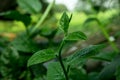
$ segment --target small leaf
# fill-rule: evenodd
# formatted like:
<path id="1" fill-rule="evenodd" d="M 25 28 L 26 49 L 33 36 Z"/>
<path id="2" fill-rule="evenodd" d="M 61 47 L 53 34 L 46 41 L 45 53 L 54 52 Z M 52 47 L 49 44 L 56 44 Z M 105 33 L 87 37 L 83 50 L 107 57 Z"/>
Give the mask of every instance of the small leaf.
<path id="1" fill-rule="evenodd" d="M 69 20 L 68 14 L 67 16 L 66 12 L 64 12 L 61 18 L 59 24 L 60 22 L 60 27 L 63 31 L 64 30 L 65 33 L 69 32 L 68 31 L 69 23 L 71 19 L 71 17 Z"/>
<path id="2" fill-rule="evenodd" d="M 82 39 L 82 40 L 86 40 L 87 37 L 86 36 L 83 32 L 79 31 L 71 33 L 69 33 L 67 37 L 66 36 L 65 40 L 70 40 L 70 41 Z"/>
<path id="3" fill-rule="evenodd" d="M 55 63 L 50 63 L 48 66 L 47 76 L 47 80 L 64 80 L 65 79 L 64 76 L 63 71 L 59 63 L 57 62 L 53 62 Z"/>
<path id="4" fill-rule="evenodd" d="M 85 48 L 81 50 L 79 50 L 72 55 L 67 58 L 67 61 L 69 65 L 73 65 L 74 66 L 78 65 L 83 62 L 87 60 L 87 58 L 96 54 L 100 52 L 99 51 L 103 49 L 103 48 L 106 46 L 102 44 L 100 45 L 92 45 Z"/>
<path id="5" fill-rule="evenodd" d="M 55 58 L 55 55 L 53 50 L 51 49 L 43 49 L 45 50 L 41 50 L 33 54 L 31 58 L 28 60 L 28 64 L 27 65 L 28 67 L 33 65 L 41 63 L 52 59 Z"/>
<path id="6" fill-rule="evenodd" d="M 42 8 L 41 4 L 39 0 L 17 0 L 18 4 L 21 8 L 27 12 L 32 13 L 38 13 L 41 9 Z"/>

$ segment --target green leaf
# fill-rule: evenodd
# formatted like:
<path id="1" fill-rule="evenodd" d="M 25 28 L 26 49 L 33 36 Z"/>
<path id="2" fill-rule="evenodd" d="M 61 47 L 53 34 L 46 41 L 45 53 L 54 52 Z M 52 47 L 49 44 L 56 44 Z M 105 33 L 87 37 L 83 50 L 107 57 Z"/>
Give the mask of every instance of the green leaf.
<path id="1" fill-rule="evenodd" d="M 21 8 L 27 12 L 32 13 L 38 13 L 41 9 L 42 8 L 41 4 L 39 0 L 17 0 L 18 4 Z"/>
<path id="2" fill-rule="evenodd" d="M 68 36 L 64 39 L 67 40 L 72 41 L 82 39 L 82 40 L 86 40 L 87 37 L 86 36 L 83 32 L 79 31 L 75 31 L 77 32 L 69 33 Z"/>
<path id="3" fill-rule="evenodd" d="M 55 58 L 55 54 L 53 50 L 51 49 L 43 49 L 45 50 L 41 50 L 33 54 L 31 58 L 28 60 L 28 64 L 27 65 L 28 67 L 33 65 L 41 63 L 52 59 Z"/>
<path id="4" fill-rule="evenodd" d="M 118 55 L 118 56 L 114 58 L 110 64 L 105 66 L 101 72 L 99 73 L 98 78 L 101 80 L 109 80 L 113 77 L 114 77 L 115 72 L 120 65 L 120 55 Z"/>
<path id="5" fill-rule="evenodd" d="M 84 26 L 90 22 L 95 21 L 99 24 L 101 24 L 101 22 L 99 21 L 100 20 L 95 17 L 89 17 L 88 20 L 87 18 L 83 24 L 83 26 Z"/>
<path id="6" fill-rule="evenodd" d="M 63 71 L 59 63 L 57 62 L 53 62 L 55 63 L 50 63 L 48 66 L 47 76 L 47 80 L 65 80 L 64 76 Z"/>
<path id="7" fill-rule="evenodd" d="M 60 23 L 60 28 L 66 33 L 68 32 L 69 22 L 70 24 L 71 17 L 69 18 L 67 14 L 65 13 L 67 12 L 64 12 L 60 20 L 59 25 Z"/>
<path id="8" fill-rule="evenodd" d="M 29 15 L 23 14 L 19 13 L 21 12 L 15 11 L 7 11 L 9 12 L 2 13 L 0 16 L 3 16 L 4 18 L 14 20 L 21 21 L 26 25 L 24 26 L 28 26 L 31 22 L 31 19 Z"/>
<path id="9" fill-rule="evenodd" d="M 69 56 L 67 59 L 67 63 L 70 65 L 76 66 L 80 64 L 85 62 L 87 59 L 88 58 L 94 55 L 100 53 L 98 52 L 104 48 L 106 46 L 102 44 L 100 45 L 91 45 L 81 50 L 76 51 L 78 52 L 73 53 L 73 55 Z"/>

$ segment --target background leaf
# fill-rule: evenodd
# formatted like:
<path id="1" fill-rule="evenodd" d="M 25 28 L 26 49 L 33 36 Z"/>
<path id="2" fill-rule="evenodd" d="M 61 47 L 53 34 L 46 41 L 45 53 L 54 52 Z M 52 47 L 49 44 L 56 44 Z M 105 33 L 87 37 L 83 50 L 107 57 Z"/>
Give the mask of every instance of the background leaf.
<path id="1" fill-rule="evenodd" d="M 25 14 L 21 14 L 20 12 L 16 11 L 10 11 L 0 14 L 0 16 L 2 16 L 6 19 L 14 20 L 21 21 L 23 22 L 25 26 L 27 26 L 31 23 L 31 19 L 29 15 Z"/>
<path id="2" fill-rule="evenodd" d="M 114 78 L 115 71 L 116 71 L 118 66 L 120 66 L 120 61 L 119 63 L 120 59 L 120 55 L 118 55 L 118 56 L 114 58 L 114 59 L 110 64 L 103 68 L 103 70 L 99 73 L 98 78 L 101 80 L 108 80 L 112 78 L 113 76 Z"/>
<path id="3" fill-rule="evenodd" d="M 19 6 L 24 10 L 29 13 L 38 13 L 41 9 L 42 8 L 41 4 L 39 0 L 17 0 Z"/>
<path id="4" fill-rule="evenodd" d="M 36 42 L 32 42 L 34 41 L 26 36 L 28 35 L 22 34 L 20 35 L 14 39 L 11 43 L 11 44 L 16 50 L 24 52 L 33 52 L 31 53 L 38 51 L 39 50 L 38 47 L 35 43 Z"/>
<path id="5" fill-rule="evenodd" d="M 83 24 L 83 26 L 84 26 L 89 23 L 93 21 L 95 21 L 99 24 L 101 24 L 100 20 L 98 19 L 96 18 L 98 17 L 91 17 L 87 18 Z"/>
<path id="6" fill-rule="evenodd" d="M 55 58 L 55 54 L 53 50 L 51 49 L 43 49 L 45 50 L 41 50 L 33 54 L 31 58 L 28 60 L 28 64 L 27 65 L 28 67 L 33 65 L 41 63 L 49 60 Z"/>

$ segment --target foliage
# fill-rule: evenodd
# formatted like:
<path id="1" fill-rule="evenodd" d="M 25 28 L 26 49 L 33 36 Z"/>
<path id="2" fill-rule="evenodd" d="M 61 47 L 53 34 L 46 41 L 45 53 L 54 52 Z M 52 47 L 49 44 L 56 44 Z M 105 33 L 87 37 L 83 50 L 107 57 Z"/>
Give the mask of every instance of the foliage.
<path id="1" fill-rule="evenodd" d="M 72 17 L 72 13 L 70 16 L 65 12 L 64 11 L 59 21 L 59 28 L 46 29 L 44 28 L 47 28 L 40 24 L 42 24 L 48 16 L 49 13 L 54 3 L 54 0 L 48 7 L 45 12 L 40 18 L 36 24 L 34 25 L 30 25 L 31 23 L 30 16 L 28 16 L 24 14 L 19 13 L 19 11 L 13 11 L 8 14 L 4 13 L 3 14 L 3 15 L 13 19 L 16 20 L 22 21 L 25 25 L 26 27 L 26 31 L 21 32 L 13 41 L 9 41 L 9 40 L 2 37 L 0 37 L 0 80 L 106 80 L 115 79 L 119 80 L 120 78 L 120 62 L 119 64 L 120 58 L 119 51 L 113 42 L 109 41 L 109 36 L 105 28 L 103 27 L 107 24 L 103 24 L 100 20 L 95 17 L 89 18 L 85 21 L 83 26 L 84 26 L 90 22 L 95 21 L 97 21 L 100 26 L 100 29 L 103 33 L 107 39 L 110 45 L 112 45 L 113 49 L 112 51 L 106 50 L 106 47 L 109 46 L 108 43 L 98 44 L 92 44 L 83 48 L 80 48 L 70 54 L 66 56 L 64 56 L 65 47 L 68 43 L 68 45 L 72 44 L 72 42 L 76 42 L 80 40 L 83 41 L 87 39 L 87 38 L 86 34 L 79 30 L 72 32 L 69 31 L 69 27 Z M 19 6 L 27 12 L 31 14 L 35 14 L 38 13 L 41 9 L 41 3 L 38 2 L 38 0 L 33 1 L 31 0 L 27 1 L 19 0 L 18 1 Z M 96 67 L 90 71 L 89 69 L 91 65 L 87 66 L 87 62 L 91 60 L 92 59 L 93 60 L 100 61 L 100 64 L 95 64 Z M 63 33 L 63 37 L 61 41 L 56 44 L 57 43 L 53 40 L 56 36 L 58 31 L 64 32 Z M 119 32 L 114 36 L 119 37 Z M 38 39 L 41 38 L 44 40 L 40 42 Z M 103 63 L 107 63 L 104 66 Z M 34 3 L 34 5 L 31 4 Z M 13 15 L 18 15 L 16 16 Z"/>
<path id="2" fill-rule="evenodd" d="M 79 31 L 78 32 L 68 33 L 69 23 L 72 17 L 69 18 L 67 14 L 64 12 L 61 18 L 59 24 L 60 22 L 60 28 L 64 31 L 64 35 L 65 34 L 63 39 L 59 47 L 58 51 L 53 52 L 55 53 L 54 57 L 49 58 L 52 59 L 57 59 L 57 61 L 53 61 L 49 63 L 48 62 L 47 68 L 48 66 L 47 71 L 48 69 L 47 74 L 47 75 L 45 79 L 50 80 L 70 80 L 68 79 L 75 80 L 73 79 L 78 80 L 80 79 L 85 80 L 90 80 L 91 78 L 91 77 L 87 75 L 87 74 L 80 71 L 81 72 L 78 72 L 80 76 L 81 77 L 77 77 L 77 73 L 73 71 L 80 67 L 83 69 L 83 67 L 88 59 L 90 58 L 97 59 L 101 60 L 100 58 L 95 58 L 95 55 L 98 55 L 102 50 L 102 49 L 106 47 L 106 45 L 104 44 L 96 45 L 92 45 L 85 48 L 81 50 L 76 51 L 76 52 L 71 55 L 66 57 L 67 58 L 62 58 L 62 50 L 67 41 L 71 41 L 72 40 L 76 41 L 80 39 L 84 40 L 86 39 L 86 35 L 83 33 Z M 98 79 L 102 80 L 105 79 L 103 80 L 110 79 L 113 75 L 114 77 L 114 75 L 116 68 L 117 64 L 119 67 L 119 64 L 115 61 L 118 61 L 119 57 L 118 58 L 112 61 L 111 64 L 111 68 L 110 66 L 106 66 L 98 75 L 92 77 L 96 80 L 100 80 Z M 43 58 L 42 54 L 36 53 L 28 60 L 28 65 L 30 64 L 35 65 L 31 63 L 42 63 L 41 60 L 41 59 L 45 59 L 46 62 L 50 56 L 46 58 L 46 56 L 44 56 Z M 50 53 L 48 52 L 47 54 L 45 49 L 45 51 L 43 50 L 45 54 L 46 55 Z M 107 59 L 102 58 L 102 60 L 105 60 Z M 109 71 L 108 73 L 109 69 L 111 69 L 110 73 Z M 82 79 L 82 75 L 84 76 Z M 105 77 L 108 76 L 107 78 Z M 56 58 L 55 56 L 56 54 Z M 39 55 L 39 59 L 38 57 Z M 76 79 L 75 77 L 76 75 Z M 36 55 L 38 56 L 35 56 Z M 34 60 L 35 59 L 37 60 Z"/>
<path id="3" fill-rule="evenodd" d="M 42 7 L 40 2 L 38 1 L 40 0 L 34 0 L 36 1 L 30 0 L 24 0 L 26 1 L 22 0 L 17 0 L 18 3 L 21 8 L 25 10 L 24 11 L 31 13 L 37 13 L 41 10 L 41 6 Z M 33 5 L 33 3 L 34 3 L 34 4 Z"/>

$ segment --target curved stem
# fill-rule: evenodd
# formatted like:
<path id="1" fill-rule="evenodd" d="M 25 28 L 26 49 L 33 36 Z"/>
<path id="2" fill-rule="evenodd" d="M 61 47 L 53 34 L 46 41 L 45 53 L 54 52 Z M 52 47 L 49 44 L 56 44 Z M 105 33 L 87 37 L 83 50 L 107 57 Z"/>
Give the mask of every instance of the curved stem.
<path id="1" fill-rule="evenodd" d="M 35 26 L 32 30 L 30 35 L 32 35 L 38 28 L 43 22 L 45 20 L 49 13 L 51 9 L 55 2 L 55 0 L 53 0 L 53 2 L 49 4 L 47 8 L 43 14 L 43 15 L 40 20 L 39 20 Z"/>
<path id="2" fill-rule="evenodd" d="M 117 52 L 118 54 L 119 50 L 114 42 L 110 41 L 109 38 L 110 37 L 106 30 L 105 30 L 104 26 L 101 25 L 100 28 L 103 33 L 105 37 L 108 41 L 111 46 L 115 51 L 116 52 Z"/>
<path id="3" fill-rule="evenodd" d="M 61 56 L 62 49 L 64 45 L 64 39 L 61 44 L 59 49 L 59 53 L 58 57 L 59 61 L 64 73 L 65 77 L 66 80 L 69 80 L 68 75 L 68 73 L 66 69 L 65 68 L 64 64 L 62 60 L 62 54 Z"/>

